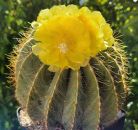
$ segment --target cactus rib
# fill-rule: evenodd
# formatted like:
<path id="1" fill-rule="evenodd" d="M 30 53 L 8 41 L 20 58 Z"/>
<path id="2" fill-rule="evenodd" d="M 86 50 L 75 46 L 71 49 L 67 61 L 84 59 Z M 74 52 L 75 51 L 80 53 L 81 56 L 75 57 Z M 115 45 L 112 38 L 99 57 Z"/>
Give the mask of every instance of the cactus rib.
<path id="1" fill-rule="evenodd" d="M 72 124 L 74 124 L 74 120 L 75 116 L 77 103 L 78 97 L 79 86 L 81 85 L 79 85 L 80 81 L 80 75 L 78 71 L 71 71 L 71 75 L 70 78 L 67 92 L 65 101 L 64 102 L 64 106 L 62 118 L 62 122 L 66 130 L 72 130 L 74 125 Z"/>
<path id="2" fill-rule="evenodd" d="M 94 71 L 98 80 L 99 86 L 101 105 L 101 115 L 100 119 L 101 124 L 105 126 L 106 124 L 106 126 L 113 122 L 116 118 L 116 114 L 117 114 L 119 110 L 118 109 L 118 99 L 113 78 L 110 72 L 109 71 L 102 62 L 103 61 L 101 61 L 97 58 L 93 58 L 91 61 L 92 66 L 93 64 Z"/>
<path id="3" fill-rule="evenodd" d="M 86 79 L 87 86 L 84 86 L 88 88 L 86 88 L 87 100 L 84 105 L 85 105 L 84 117 L 82 118 L 84 118 L 82 124 L 83 127 L 81 127 L 85 130 L 91 130 L 89 129 L 96 130 L 97 130 L 99 122 L 100 122 L 100 102 L 99 89 L 98 82 L 94 73 L 94 71 L 90 65 L 88 66 L 84 68 L 83 69 L 85 78 L 86 77 L 85 81 Z"/>
<path id="4" fill-rule="evenodd" d="M 114 79 L 115 87 L 116 85 L 116 90 L 118 97 L 119 101 L 118 99 L 119 106 L 119 109 L 124 109 L 124 105 L 126 96 L 125 87 L 123 82 L 121 69 L 120 66 L 115 59 L 111 57 L 108 53 L 104 52 L 103 54 L 102 52 L 102 56 L 105 57 L 101 59 L 105 65 L 109 70 L 111 74 Z"/>

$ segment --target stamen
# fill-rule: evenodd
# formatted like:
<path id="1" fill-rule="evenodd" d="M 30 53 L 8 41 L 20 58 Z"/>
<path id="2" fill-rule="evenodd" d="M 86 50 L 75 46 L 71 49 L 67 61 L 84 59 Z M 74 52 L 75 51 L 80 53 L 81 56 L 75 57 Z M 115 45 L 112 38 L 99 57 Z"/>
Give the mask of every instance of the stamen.
<path id="1" fill-rule="evenodd" d="M 68 49 L 67 44 L 65 43 L 61 43 L 58 45 L 58 49 L 59 48 L 61 53 L 66 53 Z"/>

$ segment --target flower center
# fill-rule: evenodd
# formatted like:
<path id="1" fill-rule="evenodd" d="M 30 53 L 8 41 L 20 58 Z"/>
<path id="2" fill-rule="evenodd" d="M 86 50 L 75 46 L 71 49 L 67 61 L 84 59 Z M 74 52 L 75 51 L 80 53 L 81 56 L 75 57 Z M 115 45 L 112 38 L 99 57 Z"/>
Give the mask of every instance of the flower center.
<path id="1" fill-rule="evenodd" d="M 66 53 L 68 49 L 67 44 L 65 43 L 60 43 L 58 46 L 59 49 L 61 53 Z"/>

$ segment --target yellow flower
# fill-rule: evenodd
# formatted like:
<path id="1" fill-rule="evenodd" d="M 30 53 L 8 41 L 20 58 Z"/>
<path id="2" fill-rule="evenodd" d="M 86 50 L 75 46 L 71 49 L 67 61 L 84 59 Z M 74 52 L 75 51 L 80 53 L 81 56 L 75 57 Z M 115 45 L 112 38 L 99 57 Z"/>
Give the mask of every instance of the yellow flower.
<path id="1" fill-rule="evenodd" d="M 33 53 L 38 56 L 41 61 L 45 64 L 49 65 L 54 71 L 56 67 L 62 69 L 66 68 L 70 68 L 74 70 L 78 69 L 82 66 L 84 66 L 88 64 L 90 58 L 96 56 L 96 54 L 110 46 L 112 46 L 114 42 L 113 33 L 111 28 L 109 24 L 108 25 L 100 12 L 96 11 L 91 12 L 87 7 L 83 7 L 79 9 L 76 5 L 70 5 L 68 6 L 62 5 L 58 6 L 55 6 L 50 9 L 46 9 L 41 11 L 40 12 L 37 19 L 38 20 L 34 22 L 38 25 L 34 27 L 35 31 L 33 36 L 36 41 L 39 41 L 33 47 Z"/>

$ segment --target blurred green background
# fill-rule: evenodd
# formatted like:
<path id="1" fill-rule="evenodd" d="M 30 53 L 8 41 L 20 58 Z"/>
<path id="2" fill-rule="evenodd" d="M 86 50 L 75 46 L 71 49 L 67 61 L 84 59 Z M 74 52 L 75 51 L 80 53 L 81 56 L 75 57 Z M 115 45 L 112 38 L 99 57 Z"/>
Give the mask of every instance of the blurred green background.
<path id="1" fill-rule="evenodd" d="M 54 5 L 61 4 L 76 4 L 80 6 L 87 6 L 92 9 L 101 11 L 106 19 L 112 26 L 116 33 L 116 36 L 120 38 L 124 43 L 127 47 L 126 50 L 129 57 L 130 64 L 129 67 L 130 73 L 129 75 L 132 93 L 128 97 L 127 113 L 127 117 L 124 130 L 138 130 L 138 1 L 136 0 L 0 0 L 0 130 L 21 130 L 17 121 L 16 114 L 16 109 L 19 107 L 14 97 L 14 87 L 7 82 L 7 78 L 9 71 L 6 67 L 8 63 L 7 55 L 11 52 L 14 45 L 18 44 L 16 37 L 17 38 L 21 38 L 20 34 L 26 30 L 30 26 L 30 22 L 36 19 L 37 15 L 40 10 L 45 8 L 49 8 Z"/>

